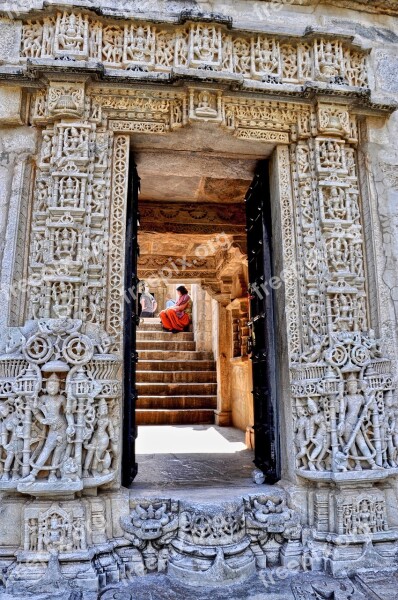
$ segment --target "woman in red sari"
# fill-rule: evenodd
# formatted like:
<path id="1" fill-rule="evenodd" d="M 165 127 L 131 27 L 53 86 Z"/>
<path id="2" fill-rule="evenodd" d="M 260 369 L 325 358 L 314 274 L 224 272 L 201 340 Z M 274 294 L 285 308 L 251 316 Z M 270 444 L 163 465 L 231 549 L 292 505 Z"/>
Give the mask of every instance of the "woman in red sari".
<path id="1" fill-rule="evenodd" d="M 177 299 L 176 304 L 172 307 L 162 311 L 159 314 L 164 329 L 171 332 L 176 333 L 180 332 L 187 328 L 191 320 L 192 308 L 192 301 L 185 286 L 182 285 L 177 288 Z"/>

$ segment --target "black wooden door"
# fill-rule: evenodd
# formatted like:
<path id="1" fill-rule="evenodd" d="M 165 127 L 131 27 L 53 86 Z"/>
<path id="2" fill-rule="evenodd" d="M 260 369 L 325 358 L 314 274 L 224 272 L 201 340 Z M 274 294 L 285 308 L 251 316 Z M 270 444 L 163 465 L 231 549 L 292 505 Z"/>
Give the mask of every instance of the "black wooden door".
<path id="1" fill-rule="evenodd" d="M 139 282 L 137 272 L 138 254 L 139 256 L 138 237 L 139 216 L 138 209 L 138 197 L 140 186 L 140 181 L 132 154 L 131 153 L 129 167 L 129 179 L 126 224 L 125 286 L 124 319 L 124 393 L 123 426 L 122 480 L 122 486 L 129 487 L 137 474 L 137 464 L 135 458 L 135 443 L 137 432 L 135 413 L 137 396 L 136 385 L 136 365 L 137 361 L 136 342 L 136 329 L 139 322 L 138 300 Z"/>
<path id="2" fill-rule="evenodd" d="M 269 161 L 263 161 L 259 164 L 256 175 L 246 196 L 246 206 L 250 303 L 251 355 L 253 370 L 254 430 L 255 440 L 255 465 L 264 472 L 266 483 L 274 483 L 280 479 L 280 459 L 278 414 L 276 397 L 275 346 L 272 282 L 272 236 L 269 173 Z"/>

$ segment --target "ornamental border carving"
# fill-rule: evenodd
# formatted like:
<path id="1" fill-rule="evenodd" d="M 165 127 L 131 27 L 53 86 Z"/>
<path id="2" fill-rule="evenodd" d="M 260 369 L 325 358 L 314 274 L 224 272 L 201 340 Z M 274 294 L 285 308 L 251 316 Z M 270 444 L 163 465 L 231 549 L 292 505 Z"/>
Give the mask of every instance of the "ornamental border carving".
<path id="1" fill-rule="evenodd" d="M 343 92 L 363 91 L 368 89 L 368 80 L 366 59 L 367 53 L 352 43 L 350 39 L 311 33 L 299 38 L 232 30 L 222 24 L 205 22 L 196 19 L 179 25 L 171 23 L 153 24 L 149 22 L 126 20 L 122 21 L 93 15 L 83 11 L 63 10 L 47 16 L 23 20 L 20 50 L 20 62 L 30 61 L 33 66 L 55 60 L 61 63 L 68 61 L 86 63 L 92 67 L 105 69 L 109 75 L 122 73 L 131 78 L 143 73 L 158 77 L 192 75 L 202 78 L 204 74 L 211 73 L 212 77 L 240 85 L 246 88 L 259 90 L 283 84 L 292 94 L 309 81 L 330 85 Z"/>

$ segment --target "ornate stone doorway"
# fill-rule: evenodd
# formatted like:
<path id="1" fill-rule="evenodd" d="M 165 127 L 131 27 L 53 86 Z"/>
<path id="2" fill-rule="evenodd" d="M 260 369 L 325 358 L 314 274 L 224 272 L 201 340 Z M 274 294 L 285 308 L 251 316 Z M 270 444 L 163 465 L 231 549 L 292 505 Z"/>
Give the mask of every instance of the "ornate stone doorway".
<path id="1" fill-rule="evenodd" d="M 130 161 L 130 206 L 136 207 L 129 215 L 128 231 L 132 237 L 127 244 L 126 271 L 126 283 L 135 288 L 135 263 L 141 284 L 145 283 L 158 302 L 158 313 L 164 306 L 166 296 L 180 282 L 188 286 L 194 299 L 194 314 L 190 332 L 174 336 L 160 331 L 160 324 L 156 319 L 145 321 L 136 317 L 138 309 L 126 287 L 126 328 L 125 346 L 136 340 L 136 347 L 128 349 L 125 361 L 134 371 L 132 378 L 127 376 L 127 385 L 134 381 L 137 390 L 125 391 L 124 434 L 130 441 L 123 456 L 135 466 L 133 441 L 139 429 L 141 437 L 149 432 L 147 426 L 214 423 L 224 426 L 233 425 L 245 430 L 247 445 L 257 447 L 255 461 L 264 471 L 268 482 L 277 482 L 279 468 L 276 396 L 274 384 L 264 384 L 275 377 L 275 367 L 268 366 L 264 358 L 273 356 L 273 335 L 268 330 L 274 319 L 264 322 L 264 311 L 273 313 L 272 289 L 267 290 L 272 271 L 270 247 L 264 226 L 271 232 L 271 216 L 269 188 L 268 163 L 259 163 L 259 157 L 270 152 L 269 147 L 248 145 L 227 152 L 225 136 L 218 134 L 215 149 L 196 149 L 199 139 L 209 135 L 209 128 L 196 126 L 194 132 L 187 130 L 179 148 L 164 150 L 162 141 L 155 149 L 145 147 L 148 142 L 138 140 L 138 149 L 134 150 L 135 139 L 130 140 L 135 161 Z M 129 485 L 137 472 L 124 464 L 122 473 L 130 473 Z M 252 370 L 248 355 L 255 363 L 254 411 Z M 250 253 L 258 258 L 253 262 L 247 260 L 248 233 Z M 135 214 L 139 214 L 138 237 L 135 236 Z M 136 198 L 138 178 L 142 192 Z M 269 397 L 272 407 L 264 407 Z M 183 369 L 186 360 L 189 373 Z M 252 284 L 250 302 L 249 279 Z"/>

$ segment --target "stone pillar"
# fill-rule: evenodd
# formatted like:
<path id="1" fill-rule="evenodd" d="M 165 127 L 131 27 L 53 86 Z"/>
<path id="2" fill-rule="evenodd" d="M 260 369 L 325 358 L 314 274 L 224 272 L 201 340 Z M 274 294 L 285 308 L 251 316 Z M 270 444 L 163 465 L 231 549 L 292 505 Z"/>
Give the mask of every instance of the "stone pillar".
<path id="1" fill-rule="evenodd" d="M 36 151 L 37 137 L 37 131 L 31 128 L 21 126 L 24 121 L 25 105 L 24 96 L 21 89 L 10 87 L 0 87 L 0 94 L 1 160 L 0 171 L 1 204 L 0 209 L 0 252 L 1 268 L 0 295 L 2 309 L 0 315 L 0 331 L 9 325 L 14 326 L 23 325 L 26 294 L 26 264 L 28 252 L 26 241 L 29 234 L 28 227 L 31 206 L 29 207 L 33 166 L 32 157 Z"/>
<path id="2" fill-rule="evenodd" d="M 116 138 L 113 165 L 113 205 L 110 200 L 111 180 L 112 137 L 86 101 L 84 83 L 51 82 L 46 94 L 37 94 L 32 111 L 32 121 L 38 125 L 43 119 L 48 123 L 43 131 L 35 187 L 30 239 L 27 324 L 16 333 L 12 329 L 5 335 L 4 345 L 6 352 L 0 359 L 8 385 L 1 394 L 1 410 L 11 444 L 5 451 L 0 489 L 48 497 L 66 494 L 117 482 L 119 469 L 120 386 L 119 381 L 120 358 L 117 353 L 121 348 L 124 273 L 123 262 L 126 180 L 129 138 L 123 135 Z M 20 439 L 20 453 L 12 455 L 13 439 Z M 8 234 L 13 235 L 13 227 L 9 227 Z"/>
<path id="3" fill-rule="evenodd" d="M 212 337 L 213 329 L 217 327 L 217 322 L 215 322 L 212 316 L 212 305 L 210 295 L 198 284 L 193 284 L 191 290 L 193 305 L 193 326 L 196 345 L 196 349 L 199 351 L 212 351 Z"/>
<path id="4" fill-rule="evenodd" d="M 288 338 L 298 351 L 289 350 L 291 376 L 292 418 L 295 445 L 296 477 L 301 486 L 309 486 L 308 502 L 309 520 L 314 526 L 312 551 L 313 564 L 317 565 L 317 559 L 334 574 L 361 567 L 391 564 L 396 532 L 392 530 L 385 489 L 378 488 L 378 481 L 392 482 L 397 475 L 397 441 L 391 433 L 391 423 L 397 410 L 389 359 L 370 325 L 367 297 L 367 286 L 363 246 L 364 242 L 361 194 L 358 181 L 356 120 L 346 106 L 320 101 L 317 107 L 317 126 L 312 138 L 299 141 L 291 147 L 297 250 L 297 278 L 300 285 L 299 302 L 300 336 L 295 335 L 296 327 L 287 326 Z M 325 543 L 330 550 L 325 558 Z M 290 223 L 285 221 L 284 226 L 290 229 Z"/>
<path id="5" fill-rule="evenodd" d="M 220 426 L 229 426 L 231 422 L 230 372 L 231 346 L 232 346 L 231 333 L 231 327 L 229 327 L 227 308 L 220 303 L 218 305 L 218 344 L 217 367 L 217 410 L 215 414 L 216 418 L 216 424 Z"/>

